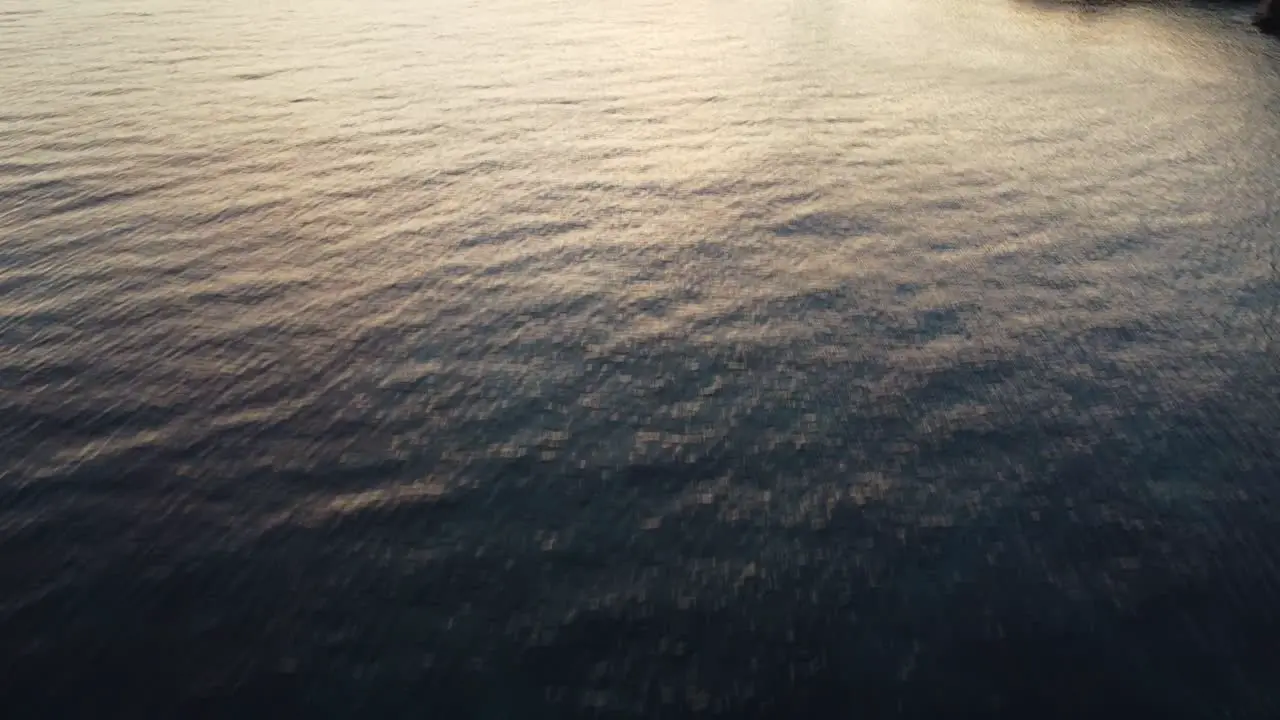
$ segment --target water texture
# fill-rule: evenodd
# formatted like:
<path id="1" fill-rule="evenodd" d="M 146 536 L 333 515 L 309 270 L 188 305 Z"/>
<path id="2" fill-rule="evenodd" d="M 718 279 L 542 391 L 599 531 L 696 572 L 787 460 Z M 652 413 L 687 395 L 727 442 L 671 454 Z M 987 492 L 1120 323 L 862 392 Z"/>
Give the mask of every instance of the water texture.
<path id="1" fill-rule="evenodd" d="M 0 0 L 0 704 L 6 716 L 539 718 L 814 717 L 1072 717 L 1124 709 L 1133 717 L 1280 717 L 1280 53 L 1247 25 L 1248 9 L 980 0 L 223 0 Z"/>

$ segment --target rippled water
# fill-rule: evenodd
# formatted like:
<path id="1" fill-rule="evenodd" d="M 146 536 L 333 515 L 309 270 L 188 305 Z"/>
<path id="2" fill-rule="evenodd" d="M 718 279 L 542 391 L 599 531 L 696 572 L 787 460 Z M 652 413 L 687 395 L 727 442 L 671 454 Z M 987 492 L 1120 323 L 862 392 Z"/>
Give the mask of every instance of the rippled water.
<path id="1" fill-rule="evenodd" d="M 1245 10 L 978 0 L 317 0 L 305 2 L 147 0 L 0 1 L 0 637 L 0 699 L 23 716 L 261 712 L 358 717 L 766 717 L 1040 715 L 1123 709 L 1169 717 L 1280 715 L 1280 458 L 1280 343 L 1280 47 L 1251 32 Z"/>

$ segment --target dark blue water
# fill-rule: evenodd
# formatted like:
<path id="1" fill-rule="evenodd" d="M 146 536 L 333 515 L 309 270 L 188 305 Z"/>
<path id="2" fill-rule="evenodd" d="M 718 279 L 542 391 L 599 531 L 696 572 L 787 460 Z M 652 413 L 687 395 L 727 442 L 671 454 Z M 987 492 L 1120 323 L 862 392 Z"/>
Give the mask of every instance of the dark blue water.
<path id="1" fill-rule="evenodd" d="M 1252 32 L 1246 8 L 928 0 L 315 0 L 307 3 L 3 0 L 0 4 L 0 713 L 7 717 L 411 717 L 415 718 L 904 717 L 1280 717 L 1280 47 Z"/>

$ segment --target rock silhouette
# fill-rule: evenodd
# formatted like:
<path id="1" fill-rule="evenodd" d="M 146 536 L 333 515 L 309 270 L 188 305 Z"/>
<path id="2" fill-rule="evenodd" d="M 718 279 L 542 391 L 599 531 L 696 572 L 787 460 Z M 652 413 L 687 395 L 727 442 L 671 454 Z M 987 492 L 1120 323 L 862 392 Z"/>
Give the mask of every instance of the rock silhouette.
<path id="1" fill-rule="evenodd" d="M 1275 0 L 1261 0 L 1260 4 L 1254 19 L 1255 25 L 1262 31 L 1267 33 L 1280 35 L 1280 3 L 1276 3 Z"/>

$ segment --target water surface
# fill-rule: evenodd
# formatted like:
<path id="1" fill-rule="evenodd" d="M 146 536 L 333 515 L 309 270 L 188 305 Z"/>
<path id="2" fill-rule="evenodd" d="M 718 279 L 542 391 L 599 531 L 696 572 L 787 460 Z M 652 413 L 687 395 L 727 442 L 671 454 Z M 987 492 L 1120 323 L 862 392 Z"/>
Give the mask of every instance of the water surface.
<path id="1" fill-rule="evenodd" d="M 21 716 L 262 712 L 353 717 L 636 717 L 1037 716 L 1127 709 L 1143 717 L 1275 717 L 1280 666 L 1280 387 L 1276 371 L 1280 317 L 1280 51 L 1247 26 L 1247 10 L 969 0 L 311 0 L 305 3 L 165 0 L 0 1 L 0 653 L 0 698 Z"/>

